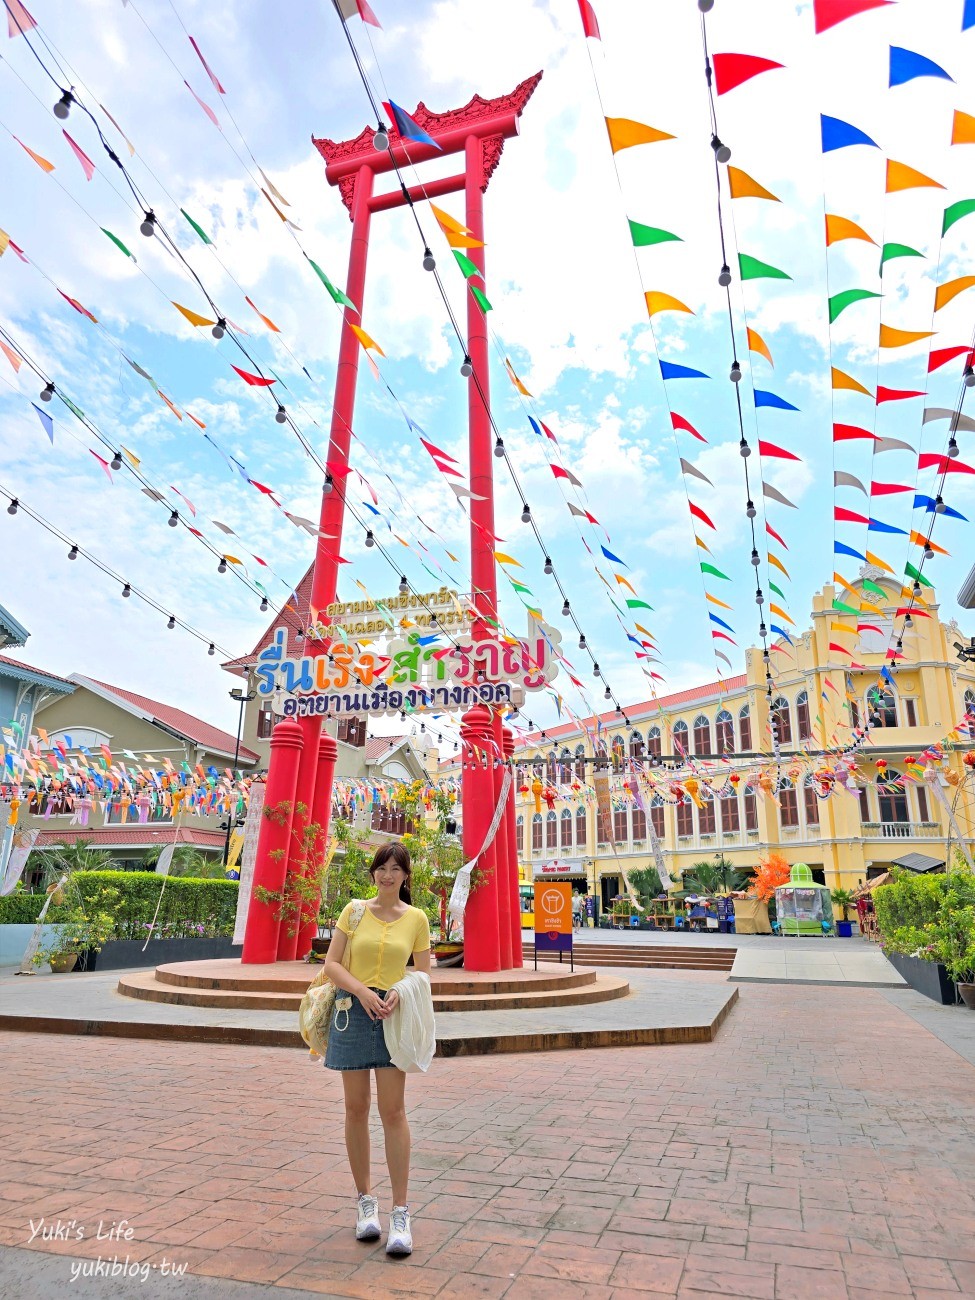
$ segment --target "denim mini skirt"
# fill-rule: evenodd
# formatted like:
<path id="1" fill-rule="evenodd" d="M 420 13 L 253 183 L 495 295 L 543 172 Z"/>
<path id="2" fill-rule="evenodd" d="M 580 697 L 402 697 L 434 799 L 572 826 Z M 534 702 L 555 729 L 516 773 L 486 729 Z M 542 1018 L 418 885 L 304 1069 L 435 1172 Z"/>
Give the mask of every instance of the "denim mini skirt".
<path id="1" fill-rule="evenodd" d="M 353 997 L 349 1012 L 334 1010 L 325 1060 L 325 1068 L 343 1071 L 393 1068 L 386 1042 L 382 1019 L 371 1020 L 357 998 Z M 384 990 L 374 989 L 380 996 L 384 996 Z M 344 996 L 339 990 L 338 997 Z"/>

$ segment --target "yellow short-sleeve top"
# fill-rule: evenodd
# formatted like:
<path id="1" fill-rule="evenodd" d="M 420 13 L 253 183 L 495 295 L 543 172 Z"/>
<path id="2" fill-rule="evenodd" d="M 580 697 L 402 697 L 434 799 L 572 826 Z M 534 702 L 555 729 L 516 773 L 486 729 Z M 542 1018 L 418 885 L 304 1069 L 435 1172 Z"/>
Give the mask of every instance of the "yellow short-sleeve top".
<path id="1" fill-rule="evenodd" d="M 384 922 L 377 918 L 367 904 L 364 914 L 348 943 L 349 960 L 348 968 L 353 976 L 369 987 L 385 991 L 404 978 L 410 954 L 430 950 L 429 924 L 426 915 L 419 909 L 411 906 L 394 922 Z M 350 902 L 340 915 L 336 926 L 350 936 L 350 915 L 353 904 Z"/>

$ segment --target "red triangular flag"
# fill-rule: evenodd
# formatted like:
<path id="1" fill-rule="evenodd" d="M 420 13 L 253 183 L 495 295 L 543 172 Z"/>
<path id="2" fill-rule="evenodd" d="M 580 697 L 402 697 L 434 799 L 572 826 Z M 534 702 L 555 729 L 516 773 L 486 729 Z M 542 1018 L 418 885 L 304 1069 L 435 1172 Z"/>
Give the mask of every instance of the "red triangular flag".
<path id="1" fill-rule="evenodd" d="M 691 515 L 697 518 L 716 531 L 716 527 L 712 521 L 704 511 L 692 502 L 688 502 Z"/>
<path id="2" fill-rule="evenodd" d="M 712 56 L 717 93 L 721 95 L 730 91 L 753 77 L 766 71 L 783 67 L 779 63 L 762 57 L 744 54 L 728 53 L 720 53 Z"/>
<path id="3" fill-rule="evenodd" d="M 598 22 L 590 0 L 578 0 L 584 35 L 589 38 L 601 39 Z"/>
<path id="4" fill-rule="evenodd" d="M 925 396 L 924 391 L 912 390 L 904 390 L 889 388 L 882 386 L 878 386 L 876 394 L 876 401 L 878 405 L 888 401 L 905 400 L 920 396 Z"/>
<path id="5" fill-rule="evenodd" d="M 944 365 L 951 360 L 971 350 L 967 345 L 959 345 L 930 351 L 928 363 L 928 372 L 930 373 Z"/>
<path id="6" fill-rule="evenodd" d="M 847 19 L 864 12 L 890 4 L 893 0 L 814 0 L 813 7 L 816 33 L 818 34 Z"/>
<path id="7" fill-rule="evenodd" d="M 676 413 L 671 412 L 672 427 L 676 430 L 683 430 L 690 433 L 699 440 L 706 443 L 707 439 L 703 437 L 686 418 Z"/>
<path id="8" fill-rule="evenodd" d="M 92 161 L 64 129 L 63 134 L 75 154 L 85 173 L 88 181 L 91 180 L 95 170 L 95 165 Z"/>
<path id="9" fill-rule="evenodd" d="M 188 38 L 217 92 L 223 96 L 227 93 L 210 67 L 202 53 L 195 39 L 191 35 Z"/>
<path id="10" fill-rule="evenodd" d="M 787 550 L 789 549 L 788 545 L 784 541 L 784 540 L 767 521 L 766 524 L 766 532 L 783 546 Z"/>
<path id="11" fill-rule="evenodd" d="M 276 381 L 273 379 L 268 379 L 252 374 L 232 365 L 232 369 L 249 385 L 256 386 L 270 387 Z"/>
<path id="12" fill-rule="evenodd" d="M 772 457 L 775 457 L 797 461 L 802 460 L 798 456 L 768 441 L 759 440 L 758 446 L 760 455 Z"/>

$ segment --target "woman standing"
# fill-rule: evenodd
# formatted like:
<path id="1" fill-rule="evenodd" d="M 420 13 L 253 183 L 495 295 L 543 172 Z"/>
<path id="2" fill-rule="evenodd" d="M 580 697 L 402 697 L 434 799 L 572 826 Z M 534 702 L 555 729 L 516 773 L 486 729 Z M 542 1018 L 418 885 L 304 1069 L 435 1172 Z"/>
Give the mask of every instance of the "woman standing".
<path id="1" fill-rule="evenodd" d="M 411 865 L 408 850 L 398 841 L 380 847 L 369 870 L 378 894 L 366 904 L 357 928 L 349 925 L 354 902 L 342 911 L 326 957 L 325 973 L 338 989 L 353 994 L 348 1014 L 337 1007 L 328 1041 L 325 1067 L 342 1072 L 345 1106 L 345 1137 L 350 1167 L 358 1195 L 356 1238 L 363 1241 L 377 1240 L 381 1234 L 378 1202 L 371 1192 L 369 1117 L 371 1107 L 370 1070 L 375 1071 L 378 1108 L 384 1132 L 385 1150 L 393 1202 L 386 1249 L 389 1255 L 408 1255 L 413 1251 L 407 1194 L 410 1154 L 410 1134 L 405 1108 L 405 1073 L 392 1065 L 382 1024 L 395 1010 L 399 996 L 393 986 L 405 977 L 407 962 L 412 953 L 415 971 L 430 973 L 430 935 L 426 914 L 411 905 Z M 348 964 L 342 963 L 348 949 Z"/>

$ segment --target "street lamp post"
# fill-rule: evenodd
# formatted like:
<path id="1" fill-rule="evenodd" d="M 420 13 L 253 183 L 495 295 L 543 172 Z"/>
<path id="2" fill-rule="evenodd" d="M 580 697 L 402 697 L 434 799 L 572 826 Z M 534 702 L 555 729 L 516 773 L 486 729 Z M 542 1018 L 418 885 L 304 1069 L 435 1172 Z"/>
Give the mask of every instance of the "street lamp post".
<path id="1" fill-rule="evenodd" d="M 238 725 L 237 729 L 232 773 L 236 773 L 238 767 L 244 710 L 245 704 L 256 698 L 256 691 L 245 691 L 237 686 L 230 691 L 231 698 L 237 701 L 239 705 Z M 234 819 L 232 811 L 228 809 L 226 825 L 226 833 L 224 853 L 224 863 L 225 869 L 229 862 L 230 842 Z"/>

